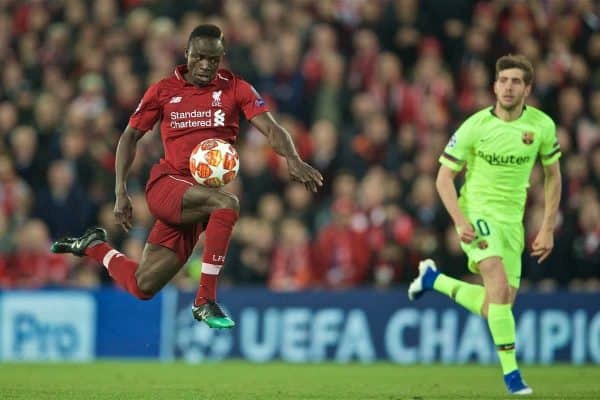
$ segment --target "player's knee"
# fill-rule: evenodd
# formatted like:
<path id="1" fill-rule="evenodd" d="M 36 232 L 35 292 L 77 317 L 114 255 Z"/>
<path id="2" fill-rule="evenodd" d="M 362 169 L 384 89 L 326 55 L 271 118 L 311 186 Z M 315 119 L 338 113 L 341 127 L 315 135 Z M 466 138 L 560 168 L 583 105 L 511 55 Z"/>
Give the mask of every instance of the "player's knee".
<path id="1" fill-rule="evenodd" d="M 135 294 L 136 297 L 141 300 L 149 300 L 154 297 L 154 296 L 160 289 L 156 284 L 152 278 L 147 275 L 141 274 L 136 276 L 137 286 L 137 290 Z"/>
<path id="2" fill-rule="evenodd" d="M 507 283 L 502 280 L 497 281 L 492 287 L 487 288 L 488 296 L 490 303 L 502 304 L 506 304 L 510 302 L 510 293 L 509 288 Z"/>
<path id="3" fill-rule="evenodd" d="M 215 209 L 221 208 L 225 208 L 235 210 L 233 211 L 239 212 L 240 207 L 239 200 L 236 196 L 230 193 L 223 192 L 221 196 L 216 200 L 216 205 Z"/>

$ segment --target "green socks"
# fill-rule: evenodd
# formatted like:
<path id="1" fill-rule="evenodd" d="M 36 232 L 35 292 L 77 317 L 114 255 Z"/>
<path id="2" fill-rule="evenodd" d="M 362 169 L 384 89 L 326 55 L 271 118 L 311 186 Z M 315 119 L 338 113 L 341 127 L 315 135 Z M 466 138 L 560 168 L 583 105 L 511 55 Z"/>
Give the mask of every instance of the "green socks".
<path id="1" fill-rule="evenodd" d="M 515 345 L 515 323 L 511 304 L 489 304 L 487 320 L 488 324 L 499 358 L 503 372 L 505 375 L 517 369 Z M 485 290 L 483 286 L 467 283 L 450 277 L 440 273 L 435 280 L 433 286 L 435 290 L 444 294 L 451 298 L 458 304 L 475 314 L 481 315 L 481 311 L 485 297 Z"/>
<path id="2" fill-rule="evenodd" d="M 489 304 L 488 313 L 488 324 L 499 358 L 504 375 L 518 369 L 516 360 L 515 341 L 515 322 L 511 304 Z"/>
<path id="3" fill-rule="evenodd" d="M 434 282 L 434 289 L 439 292 L 445 294 L 451 298 L 457 303 L 476 315 L 481 315 L 481 311 L 484 301 L 485 295 L 485 291 L 483 286 L 467 283 L 450 277 L 440 273 Z"/>

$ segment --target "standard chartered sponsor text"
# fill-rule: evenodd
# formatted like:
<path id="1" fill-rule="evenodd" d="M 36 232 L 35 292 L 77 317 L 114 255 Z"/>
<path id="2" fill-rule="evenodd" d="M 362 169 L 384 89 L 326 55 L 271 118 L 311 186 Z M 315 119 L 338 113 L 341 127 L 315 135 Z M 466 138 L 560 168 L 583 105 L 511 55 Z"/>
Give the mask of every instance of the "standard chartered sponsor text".
<path id="1" fill-rule="evenodd" d="M 204 127 L 212 127 L 212 110 L 208 110 L 197 110 L 182 112 L 172 111 L 170 114 L 171 120 L 170 127 L 177 129 L 187 128 Z"/>

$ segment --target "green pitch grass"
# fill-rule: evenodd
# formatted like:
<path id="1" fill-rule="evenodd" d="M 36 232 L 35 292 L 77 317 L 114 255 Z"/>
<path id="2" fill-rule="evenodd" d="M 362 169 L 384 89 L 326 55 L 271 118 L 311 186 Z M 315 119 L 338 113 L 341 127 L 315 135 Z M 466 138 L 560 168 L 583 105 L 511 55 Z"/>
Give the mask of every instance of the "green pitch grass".
<path id="1" fill-rule="evenodd" d="M 56 399 L 66 400 L 71 399 L 204 399 L 208 400 L 265 399 L 285 400 L 290 399 L 362 399 L 412 400 L 447 399 L 500 399 L 507 398 L 498 367 L 489 366 L 402 366 L 384 363 L 369 365 L 314 364 L 294 365 L 280 363 L 256 364 L 235 361 L 194 365 L 177 363 L 139 362 L 101 362 L 86 364 L 0 364 L 0 399 L 25 399 L 29 400 Z M 524 376 L 534 390 L 533 399 L 600 399 L 600 367 L 594 366 L 577 367 L 569 366 L 534 367 L 528 366 L 523 369 Z"/>

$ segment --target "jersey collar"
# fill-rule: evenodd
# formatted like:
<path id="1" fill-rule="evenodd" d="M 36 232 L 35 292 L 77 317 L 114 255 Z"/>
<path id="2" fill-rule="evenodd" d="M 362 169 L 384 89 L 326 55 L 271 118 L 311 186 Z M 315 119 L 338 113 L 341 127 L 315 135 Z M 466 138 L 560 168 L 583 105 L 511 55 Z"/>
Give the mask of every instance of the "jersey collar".
<path id="1" fill-rule="evenodd" d="M 498 119 L 500 119 L 496 114 L 494 110 L 495 108 L 495 104 L 491 106 L 490 110 L 490 114 L 494 117 Z M 524 114 L 525 113 L 527 108 L 526 104 L 524 104 L 523 107 L 522 111 L 518 118 L 516 120 L 520 119 Z"/>

